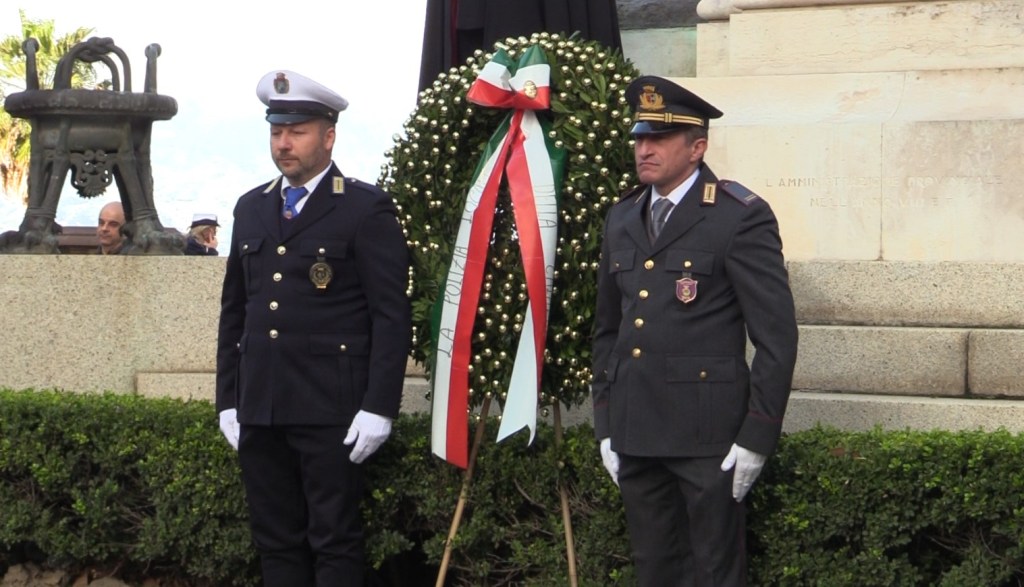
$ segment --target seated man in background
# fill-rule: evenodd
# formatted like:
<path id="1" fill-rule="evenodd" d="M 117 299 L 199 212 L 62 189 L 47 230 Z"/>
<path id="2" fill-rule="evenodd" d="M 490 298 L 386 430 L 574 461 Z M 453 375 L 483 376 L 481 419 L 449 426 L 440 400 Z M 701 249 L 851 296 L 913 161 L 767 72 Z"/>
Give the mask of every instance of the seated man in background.
<path id="1" fill-rule="evenodd" d="M 125 223 L 125 217 L 123 207 L 120 202 L 110 202 L 101 208 L 98 219 L 97 232 L 97 237 L 99 244 L 98 253 L 104 255 L 115 255 L 120 253 L 123 243 L 123 237 L 121 230 Z"/>

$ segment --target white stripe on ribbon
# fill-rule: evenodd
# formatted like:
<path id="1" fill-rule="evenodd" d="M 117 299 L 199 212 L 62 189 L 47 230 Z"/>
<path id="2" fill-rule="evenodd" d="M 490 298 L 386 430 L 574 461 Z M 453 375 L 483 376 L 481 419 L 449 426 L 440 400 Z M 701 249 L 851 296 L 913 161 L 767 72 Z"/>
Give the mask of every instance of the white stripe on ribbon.
<path id="1" fill-rule="evenodd" d="M 550 158 L 544 139 L 544 131 L 533 111 L 525 111 L 521 126 L 525 139 L 522 146 L 525 152 L 531 180 L 543 252 L 545 279 L 545 324 L 534 325 L 532 305 L 540 300 L 531 300 L 527 306 L 524 320 L 497 438 L 499 442 L 524 427 L 530 428 L 530 444 L 535 437 L 540 375 L 543 367 L 543 348 L 537 349 L 535 337 L 536 328 L 541 327 L 546 335 L 550 304 L 557 239 L 558 215 L 556 189 Z"/>
<path id="2" fill-rule="evenodd" d="M 433 373 L 431 445 L 433 454 L 447 460 L 449 451 L 447 444 L 448 420 L 448 409 L 451 380 L 453 376 L 453 353 L 458 312 L 462 299 L 463 277 L 468 257 L 473 216 L 480 203 L 485 187 L 504 151 L 506 138 L 493 152 L 476 177 L 468 193 L 453 252 L 453 256 L 444 289 L 441 293 L 442 305 L 435 365 Z"/>

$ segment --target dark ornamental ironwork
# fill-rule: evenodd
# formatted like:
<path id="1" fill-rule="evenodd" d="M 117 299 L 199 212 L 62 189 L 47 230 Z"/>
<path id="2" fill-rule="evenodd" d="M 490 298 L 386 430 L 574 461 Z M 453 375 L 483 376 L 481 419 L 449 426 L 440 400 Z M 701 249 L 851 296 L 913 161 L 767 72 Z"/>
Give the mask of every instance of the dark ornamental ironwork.
<path id="1" fill-rule="evenodd" d="M 158 95 L 156 87 L 156 61 L 161 51 L 159 44 L 150 44 L 145 51 L 147 61 L 144 92 L 132 92 L 130 63 L 126 55 L 110 38 L 93 37 L 74 46 L 59 61 L 55 71 L 53 89 L 40 89 L 35 55 L 40 44 L 33 38 L 22 43 L 26 56 L 26 90 L 8 96 L 3 105 L 10 115 L 31 122 L 28 208 L 19 230 L 0 234 L 0 253 L 58 253 L 57 238 L 61 228 L 55 221 L 58 201 L 69 172 L 72 185 L 83 198 L 101 195 L 113 182 L 119 190 L 126 218 L 122 254 L 182 254 L 183 242 L 177 234 L 165 231 L 159 219 L 154 201 L 150 146 L 153 120 L 170 120 L 177 112 L 177 103 L 171 96 Z M 75 61 L 104 64 L 111 71 L 110 89 L 71 89 L 71 79 Z"/>

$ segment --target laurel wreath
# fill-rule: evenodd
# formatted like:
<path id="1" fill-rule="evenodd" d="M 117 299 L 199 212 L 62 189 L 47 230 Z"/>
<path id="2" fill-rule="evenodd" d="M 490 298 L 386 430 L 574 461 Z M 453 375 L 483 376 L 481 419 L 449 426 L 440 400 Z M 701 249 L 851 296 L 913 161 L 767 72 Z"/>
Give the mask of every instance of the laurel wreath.
<path id="1" fill-rule="evenodd" d="M 567 154 L 559 211 L 558 241 L 540 400 L 541 407 L 557 401 L 572 408 L 589 399 L 592 320 L 596 303 L 596 283 L 602 225 L 607 208 L 632 184 L 634 164 L 629 129 L 632 123 L 623 91 L 638 72 L 620 53 L 592 41 L 540 32 L 530 37 L 509 38 L 497 44 L 516 60 L 529 45 L 540 44 L 551 66 L 551 137 Z M 464 64 L 439 75 L 432 86 L 420 93 L 417 107 L 404 126 L 404 137 L 396 134 L 378 183 L 394 197 L 412 255 L 408 294 L 412 300 L 414 333 L 412 357 L 429 371 L 432 358 L 432 316 L 448 269 L 468 189 L 483 148 L 507 111 L 483 108 L 467 102 L 466 93 L 492 54 L 479 51 Z M 504 397 L 526 309 L 527 295 L 507 185 L 503 185 L 499 195 L 484 285 L 474 326 L 470 372 L 470 407 L 477 407 L 486 396 Z"/>

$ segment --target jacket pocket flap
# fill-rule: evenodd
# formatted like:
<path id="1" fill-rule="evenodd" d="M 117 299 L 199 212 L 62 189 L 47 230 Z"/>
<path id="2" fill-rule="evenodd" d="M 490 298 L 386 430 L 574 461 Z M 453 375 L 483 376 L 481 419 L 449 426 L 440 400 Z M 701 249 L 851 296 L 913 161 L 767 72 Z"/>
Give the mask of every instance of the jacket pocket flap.
<path id="1" fill-rule="evenodd" d="M 673 272 L 688 272 L 709 275 L 713 273 L 714 259 L 714 253 L 705 251 L 681 249 L 666 250 L 666 259 L 665 270 Z"/>
<path id="2" fill-rule="evenodd" d="M 609 260 L 609 272 L 614 273 L 622 271 L 627 271 L 633 268 L 635 256 L 635 249 L 612 251 Z"/>
<path id="3" fill-rule="evenodd" d="M 239 240 L 239 254 L 243 256 L 246 255 L 256 253 L 260 250 L 263 240 L 262 238 L 254 238 L 250 239 Z"/>
<path id="4" fill-rule="evenodd" d="M 319 239 L 317 240 L 309 239 L 311 240 L 303 240 L 300 244 L 299 252 L 301 256 L 308 257 L 320 257 L 341 259 L 347 257 L 347 241 Z"/>
<path id="5" fill-rule="evenodd" d="M 731 357 L 705 357 L 683 356 L 669 356 L 666 360 L 666 380 L 676 382 L 732 382 L 736 380 L 735 358 Z"/>
<path id="6" fill-rule="evenodd" d="M 311 334 L 309 338 L 310 348 L 310 353 L 317 355 L 343 354 L 357 356 L 366 356 L 369 352 L 369 336 L 364 334 L 334 333 L 326 333 L 324 334 Z"/>

